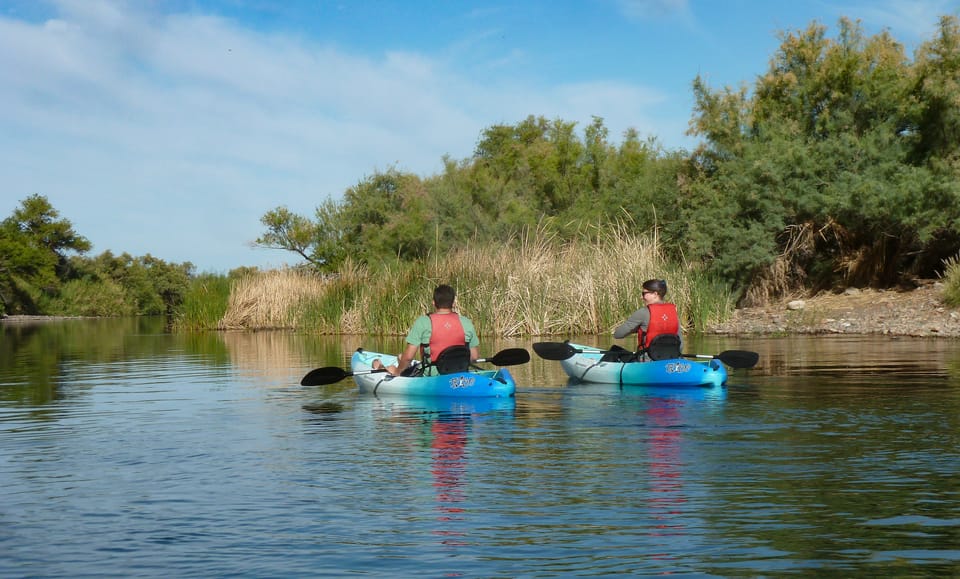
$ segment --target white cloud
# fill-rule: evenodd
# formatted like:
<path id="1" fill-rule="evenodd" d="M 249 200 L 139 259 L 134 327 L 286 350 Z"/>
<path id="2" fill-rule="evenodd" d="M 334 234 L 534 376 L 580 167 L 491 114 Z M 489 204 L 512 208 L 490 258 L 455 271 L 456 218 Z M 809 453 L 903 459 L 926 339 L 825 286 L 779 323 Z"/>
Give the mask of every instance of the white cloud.
<path id="1" fill-rule="evenodd" d="M 326 196 L 335 196 L 370 173 L 393 166 L 425 176 L 440 170 L 444 153 L 459 159 L 470 155 L 481 130 L 497 122 L 515 123 L 530 114 L 554 115 L 586 125 L 592 115 L 604 116 L 614 136 L 638 119 L 654 124 L 644 107 L 658 105 L 663 96 L 625 83 L 595 83 L 543 88 L 517 84 L 479 85 L 457 72 L 455 63 L 412 52 L 393 51 L 376 58 L 355 56 L 319 42 L 259 32 L 213 16 L 151 12 L 141 3 L 78 0 L 62 2 L 56 18 L 35 24 L 0 17 L 0 154 L 5 160 L 0 182 L 7 197 L 21 199 L 32 193 L 44 194 L 99 251 L 146 253 L 171 261 L 192 261 L 202 269 L 224 270 L 241 265 L 275 265 L 285 255 L 250 251 L 246 244 L 261 233 L 260 215 L 281 204 L 308 216 Z M 7 215 L 16 205 L 12 198 L 0 211 Z"/>
<path id="2" fill-rule="evenodd" d="M 894 37 L 909 48 L 916 48 L 920 42 L 930 40 L 937 27 L 940 17 L 949 14 L 957 15 L 957 4 L 955 0 L 886 0 L 877 2 L 864 2 L 846 6 L 846 14 L 855 14 L 865 24 L 876 30 L 887 29 L 895 31 Z"/>
<path id="3" fill-rule="evenodd" d="M 621 10 L 627 17 L 642 19 L 653 19 L 677 15 L 686 16 L 689 10 L 688 4 L 688 0 L 618 0 Z"/>

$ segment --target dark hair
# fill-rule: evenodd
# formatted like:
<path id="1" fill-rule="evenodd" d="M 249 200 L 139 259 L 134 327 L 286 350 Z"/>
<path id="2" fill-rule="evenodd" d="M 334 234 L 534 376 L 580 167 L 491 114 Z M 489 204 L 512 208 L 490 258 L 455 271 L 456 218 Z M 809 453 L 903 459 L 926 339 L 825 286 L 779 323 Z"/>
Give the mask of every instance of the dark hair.
<path id="1" fill-rule="evenodd" d="M 642 284 L 643 290 L 655 292 L 662 298 L 664 297 L 667 292 L 667 284 L 665 280 L 659 279 L 651 279 L 646 281 Z"/>
<path id="2" fill-rule="evenodd" d="M 435 288 L 433 296 L 434 305 L 438 308 L 452 308 L 456 294 L 455 290 L 450 285 L 442 284 Z"/>

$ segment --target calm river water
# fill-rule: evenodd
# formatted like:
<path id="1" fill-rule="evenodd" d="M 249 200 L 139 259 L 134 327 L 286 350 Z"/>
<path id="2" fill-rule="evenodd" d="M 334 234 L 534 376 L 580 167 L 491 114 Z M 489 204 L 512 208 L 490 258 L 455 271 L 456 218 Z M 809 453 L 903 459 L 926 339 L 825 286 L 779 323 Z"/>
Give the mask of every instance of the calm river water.
<path id="1" fill-rule="evenodd" d="M 672 574 L 694 576 L 960 576 L 960 341 L 855 337 L 691 338 L 687 352 L 713 354 L 726 349 L 758 350 L 762 357 L 756 369 L 732 371 L 727 388 L 694 391 L 569 384 L 557 363 L 539 359 L 511 368 L 520 385 L 515 400 L 429 402 L 359 396 L 351 379 L 326 387 L 301 387 L 298 380 L 313 367 L 345 366 L 354 348 L 396 351 L 401 338 L 306 337 L 282 332 L 170 335 L 157 320 L 124 319 L 4 326 L 0 346 L 0 577 L 341 577 L 541 577 Z M 480 352 L 488 356 L 505 347 L 530 346 L 528 341 L 486 342 Z M 606 346 L 606 337 L 576 337 L 577 341 Z"/>

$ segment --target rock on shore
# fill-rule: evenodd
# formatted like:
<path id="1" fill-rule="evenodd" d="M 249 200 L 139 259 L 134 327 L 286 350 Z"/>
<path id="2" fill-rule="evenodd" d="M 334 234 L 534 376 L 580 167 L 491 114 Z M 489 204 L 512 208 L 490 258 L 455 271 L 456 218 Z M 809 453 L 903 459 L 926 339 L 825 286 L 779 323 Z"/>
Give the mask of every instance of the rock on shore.
<path id="1" fill-rule="evenodd" d="M 942 283 L 928 282 L 913 290 L 862 290 L 850 289 L 841 294 L 820 294 L 811 298 L 793 298 L 765 307 L 738 309 L 728 322 L 707 329 L 708 333 L 723 334 L 751 334 L 772 335 L 805 334 L 877 334 L 897 336 L 960 338 L 960 309 L 947 307 L 941 299 Z"/>

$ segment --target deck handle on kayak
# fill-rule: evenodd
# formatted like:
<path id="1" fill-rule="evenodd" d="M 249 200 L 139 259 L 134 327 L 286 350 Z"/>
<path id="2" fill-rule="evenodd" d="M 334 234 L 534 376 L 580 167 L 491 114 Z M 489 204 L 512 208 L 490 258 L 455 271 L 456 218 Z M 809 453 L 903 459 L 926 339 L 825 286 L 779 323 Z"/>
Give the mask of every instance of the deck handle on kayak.
<path id="1" fill-rule="evenodd" d="M 338 367 L 321 367 L 310 371 L 300 381 L 301 386 L 313 386 L 333 384 L 351 376 L 375 373 L 386 372 L 385 368 L 349 372 Z M 489 363 L 499 366 L 508 366 L 522 364 L 529 362 L 530 358 L 529 352 L 523 348 L 508 348 L 501 351 L 489 358 L 476 359 L 473 363 Z"/>
<path id="2" fill-rule="evenodd" d="M 558 361 L 566 360 L 576 354 L 585 352 L 602 354 L 610 352 L 610 350 L 591 349 L 587 350 L 579 349 L 566 342 L 540 342 L 532 344 L 534 350 L 542 359 Z M 723 363 L 733 368 L 753 368 L 759 360 L 759 354 L 755 352 L 739 350 L 728 350 L 716 355 L 692 354 L 681 354 L 682 357 L 697 358 L 718 359 Z"/>

